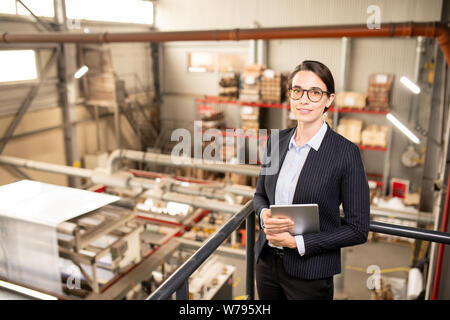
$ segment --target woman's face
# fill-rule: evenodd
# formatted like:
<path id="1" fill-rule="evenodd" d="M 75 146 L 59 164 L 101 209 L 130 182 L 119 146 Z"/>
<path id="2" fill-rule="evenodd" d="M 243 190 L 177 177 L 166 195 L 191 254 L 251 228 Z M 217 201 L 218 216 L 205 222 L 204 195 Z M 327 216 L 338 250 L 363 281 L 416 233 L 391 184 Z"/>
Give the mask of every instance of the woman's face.
<path id="1" fill-rule="evenodd" d="M 313 92 L 309 92 L 314 101 L 314 98 L 320 90 L 327 91 L 327 88 L 324 82 L 312 71 L 299 71 L 293 78 L 291 87 L 292 87 L 290 95 L 290 104 L 291 110 L 296 120 L 305 123 L 314 123 L 320 121 L 322 122 L 324 109 L 330 106 L 333 100 L 335 95 L 331 94 L 329 98 L 325 92 L 319 101 L 314 102 L 309 99 L 306 91 L 303 92 L 303 96 L 297 100 L 293 99 L 294 92 L 292 91 L 296 90 L 297 96 L 300 89 L 306 89 L 308 90 L 313 88 L 320 89 L 319 91 L 315 90 Z"/>

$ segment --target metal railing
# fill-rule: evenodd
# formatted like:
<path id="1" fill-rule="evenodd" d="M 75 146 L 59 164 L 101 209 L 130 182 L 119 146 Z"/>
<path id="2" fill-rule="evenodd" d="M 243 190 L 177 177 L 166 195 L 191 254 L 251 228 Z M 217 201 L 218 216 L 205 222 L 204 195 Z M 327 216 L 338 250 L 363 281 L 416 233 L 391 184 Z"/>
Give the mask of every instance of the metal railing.
<path id="1" fill-rule="evenodd" d="M 251 200 L 246 204 L 242 210 L 235 214 L 223 225 L 183 264 L 156 290 L 146 300 L 165 300 L 170 298 L 175 291 L 177 300 L 189 300 L 189 291 L 188 284 L 189 278 L 200 266 L 240 225 L 246 218 L 246 296 L 247 300 L 253 300 L 255 292 L 254 257 L 255 231 L 255 213 L 253 207 L 253 201 Z M 410 227 L 389 224 L 371 221 L 369 230 L 373 232 L 405 237 L 446 244 L 450 245 L 450 233 L 446 233 L 442 232 Z"/>

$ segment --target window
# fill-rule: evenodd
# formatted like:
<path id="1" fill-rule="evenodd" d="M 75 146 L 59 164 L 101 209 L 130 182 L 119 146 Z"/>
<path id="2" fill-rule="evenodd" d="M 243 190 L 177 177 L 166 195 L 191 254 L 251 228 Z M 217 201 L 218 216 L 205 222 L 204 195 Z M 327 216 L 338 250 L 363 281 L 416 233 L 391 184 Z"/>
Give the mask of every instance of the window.
<path id="1" fill-rule="evenodd" d="M 188 62 L 188 71 L 191 72 L 203 73 L 210 72 L 214 72 L 218 71 L 219 73 L 234 72 L 243 72 L 246 64 L 247 58 L 247 54 L 239 53 L 223 53 L 201 52 L 193 52 L 189 53 Z"/>
<path id="2" fill-rule="evenodd" d="M 33 80 L 37 79 L 36 55 L 34 50 L 4 50 L 0 52 L 0 83 L 7 82 L 24 81 L 29 80 Z"/>
<path id="3" fill-rule="evenodd" d="M 80 20 L 105 21 L 112 22 L 132 23 L 143 24 L 153 24 L 153 3 L 149 1 L 135 0 L 65 0 L 67 18 L 71 19 Z"/>
<path id="4" fill-rule="evenodd" d="M 192 53 L 189 53 L 188 62 L 188 71 L 191 72 L 214 72 L 216 68 L 215 69 L 216 63 L 216 55 L 212 53 L 202 52 L 196 52 Z"/>
<path id="5" fill-rule="evenodd" d="M 35 15 L 43 17 L 54 17 L 54 0 L 21 0 Z M 0 13 L 14 14 L 23 15 L 30 15 L 29 11 L 23 7 L 20 3 L 15 0 L 0 0 Z"/>

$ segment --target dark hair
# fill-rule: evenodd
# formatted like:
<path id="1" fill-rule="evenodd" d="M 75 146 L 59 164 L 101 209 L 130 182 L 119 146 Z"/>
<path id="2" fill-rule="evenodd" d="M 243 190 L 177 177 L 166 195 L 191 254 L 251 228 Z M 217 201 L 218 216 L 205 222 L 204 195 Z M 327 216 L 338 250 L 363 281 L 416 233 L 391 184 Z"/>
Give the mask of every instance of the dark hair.
<path id="1" fill-rule="evenodd" d="M 292 81 L 295 75 L 300 71 L 309 71 L 313 72 L 325 83 L 327 91 L 329 92 L 328 97 L 331 93 L 335 93 L 334 79 L 331 72 L 327 66 L 320 62 L 316 61 L 309 60 L 305 60 L 292 71 L 288 78 L 287 85 L 289 89 L 292 85 Z M 329 109 L 325 108 L 324 113 Z"/>

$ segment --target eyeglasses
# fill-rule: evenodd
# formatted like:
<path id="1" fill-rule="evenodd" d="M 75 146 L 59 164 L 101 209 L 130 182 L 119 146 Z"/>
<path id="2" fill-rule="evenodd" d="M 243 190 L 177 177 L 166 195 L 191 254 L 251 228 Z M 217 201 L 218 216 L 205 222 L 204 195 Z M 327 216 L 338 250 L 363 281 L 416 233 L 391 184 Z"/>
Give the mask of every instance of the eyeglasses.
<path id="1" fill-rule="evenodd" d="M 321 100 L 325 92 L 329 96 L 330 92 L 322 90 L 322 89 L 315 87 L 308 89 L 304 89 L 300 87 L 289 87 L 288 90 L 290 94 L 291 99 L 296 100 L 297 100 L 301 99 L 305 91 L 306 93 L 307 91 L 307 96 L 310 101 L 313 102 L 317 102 Z"/>

